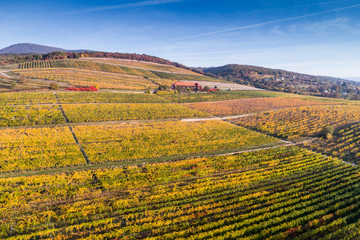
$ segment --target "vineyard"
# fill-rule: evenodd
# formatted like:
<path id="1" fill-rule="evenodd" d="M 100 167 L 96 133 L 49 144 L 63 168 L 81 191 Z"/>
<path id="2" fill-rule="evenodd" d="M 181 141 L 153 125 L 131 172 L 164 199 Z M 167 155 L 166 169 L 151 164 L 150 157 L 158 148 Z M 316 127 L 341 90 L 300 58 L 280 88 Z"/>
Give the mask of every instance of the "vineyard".
<path id="1" fill-rule="evenodd" d="M 203 117 L 209 116 L 208 114 L 195 110 L 186 107 L 178 104 L 170 104 L 148 103 L 137 103 L 135 104 L 79 104 L 63 105 L 63 108 L 70 122 L 99 122 L 104 121 L 127 120 L 161 119 L 166 118 L 180 118 Z"/>
<path id="2" fill-rule="evenodd" d="M 217 152 L 228 152 L 255 146 L 268 145 L 272 143 L 278 143 L 279 140 L 221 121 L 192 122 L 171 121 L 167 122 L 161 122 L 138 124 L 120 124 L 108 125 L 86 126 L 75 126 L 74 131 L 85 150 L 91 162 L 121 161 L 125 161 L 129 159 L 147 159 L 168 156 L 179 156 L 193 154 Z"/>
<path id="3" fill-rule="evenodd" d="M 94 61 L 92 62 L 108 63 L 131 67 L 147 69 L 147 70 L 164 71 L 176 73 L 186 74 L 193 75 L 201 75 L 199 74 L 194 72 L 186 69 L 177 67 L 170 65 L 160 64 L 147 62 L 130 60 L 124 59 L 104 58 L 84 58 L 87 60 Z"/>
<path id="4" fill-rule="evenodd" d="M 56 103 L 57 101 L 55 95 L 51 93 L 1 93 L 0 96 L 0 106 L 7 105 L 21 105 L 40 104 L 49 104 Z"/>
<path id="5" fill-rule="evenodd" d="M 61 103 L 115 103 L 165 103 L 169 101 L 157 95 L 153 94 L 148 94 L 126 93 L 99 92 L 94 93 L 88 92 L 80 92 L 72 93 L 69 92 L 65 93 L 57 93 L 58 98 Z"/>
<path id="6" fill-rule="evenodd" d="M 360 178 L 358 169 L 333 159 L 324 157 L 298 148 L 280 148 L 254 153 L 246 153 L 232 156 L 208 158 L 198 158 L 169 163 L 162 163 L 59 174 L 1 179 L 0 204 L 0 238 L 32 239 L 45 238 L 68 239 L 82 238 L 91 239 L 228 239 L 341 239 L 352 234 L 356 236 L 358 229 L 348 223 L 356 224 L 360 216 L 359 191 Z"/>
<path id="7" fill-rule="evenodd" d="M 17 171 L 32 170 L 72 165 L 77 164 L 86 164 L 80 152 L 79 148 L 76 144 L 68 127 L 57 127 L 55 128 L 31 128 L 9 129 L 0 129 L 1 138 L 0 139 L 0 172 Z"/>
<path id="8" fill-rule="evenodd" d="M 59 124 L 65 122 L 64 118 L 58 106 L 45 106 L 37 105 L 39 106 L 34 105 L 30 106 L 22 106 L 0 106 L 0 127 L 26 126 L 40 125 Z"/>
<path id="9" fill-rule="evenodd" d="M 223 91 L 208 93 L 178 94 L 164 95 L 163 97 L 172 102 L 181 103 L 203 102 L 212 101 L 229 100 L 247 98 L 273 97 L 275 97 L 279 94 L 277 93 L 262 91 L 251 91 L 245 90 L 247 91 Z"/>
<path id="10" fill-rule="evenodd" d="M 358 123 L 356 124 L 352 124 L 343 128 L 339 129 L 335 133 L 333 137 L 329 139 L 319 138 L 312 141 L 304 144 L 304 146 L 313 150 L 340 158 L 348 162 L 359 164 L 360 160 L 360 124 Z"/>
<path id="11" fill-rule="evenodd" d="M 271 97 L 276 96 L 276 93 L 271 93 L 263 91 L 230 91 L 228 92 L 200 93 L 182 94 L 168 94 L 164 95 L 150 94 L 126 93 L 108 92 L 95 92 L 97 93 L 89 92 L 58 92 L 55 94 L 51 92 L 36 92 L 32 93 L 28 92 L 4 93 L 0 93 L 0 106 L 5 105 L 19 105 L 54 104 L 59 100 L 60 102 L 65 104 L 70 103 L 142 103 L 179 103 L 196 102 L 213 101 L 264 97 Z M 217 106 L 215 102 L 213 106 Z"/>
<path id="12" fill-rule="evenodd" d="M 117 59 L 89 59 L 85 60 L 59 60 L 22 63 L 9 76 L 35 83 L 57 81 L 61 90 L 43 87 L 42 92 L 17 92 L 0 94 L 0 239 L 217 239 L 251 239 L 255 240 L 360 239 L 360 169 L 357 165 L 360 161 L 360 107 L 357 101 L 321 98 L 264 91 L 231 91 L 184 93 L 163 90 L 154 94 L 138 92 L 165 85 L 169 86 L 176 80 L 213 81 L 213 79 L 174 66 Z M 64 90 L 72 86 L 97 86 L 101 89 L 96 92 L 72 92 Z"/>
<path id="13" fill-rule="evenodd" d="M 207 81 L 219 81 L 218 79 L 205 76 L 201 75 L 187 74 L 182 74 L 163 72 L 157 72 L 159 71 L 140 69 L 117 65 L 101 63 L 81 60 L 54 60 L 50 61 L 38 61 L 23 63 L 19 64 L 19 69 L 53 68 L 71 68 L 91 70 L 107 72 L 112 73 L 116 73 L 133 75 L 145 77 L 153 79 L 159 79 L 157 78 L 176 80 L 184 80 Z"/>
<path id="14" fill-rule="evenodd" d="M 246 117 L 233 120 L 233 122 L 242 126 L 254 129 L 283 138 L 295 138 L 305 136 L 317 135 L 324 126 L 339 126 L 358 121 L 360 120 L 360 109 L 358 106 L 350 105 L 336 105 L 334 106 L 306 106 L 262 113 Z"/>
<path id="15" fill-rule="evenodd" d="M 250 113 L 270 110 L 291 107 L 327 104 L 324 102 L 320 102 L 312 101 L 297 99 L 273 98 L 255 98 L 251 99 L 242 99 L 223 101 L 212 102 L 192 103 L 186 104 L 185 106 L 212 114 L 218 116 L 225 116 L 245 114 Z"/>
<path id="16" fill-rule="evenodd" d="M 105 72 L 88 70 L 78 69 L 61 69 L 56 68 L 52 69 L 41 69 L 19 70 L 13 72 L 20 74 L 20 76 L 31 78 L 45 79 L 54 81 L 67 82 L 72 85 L 79 86 L 92 86 L 96 85 L 100 88 L 121 89 L 128 90 L 140 90 L 148 88 L 156 88 L 156 85 L 140 76 L 129 75 L 125 74 L 109 73 Z"/>

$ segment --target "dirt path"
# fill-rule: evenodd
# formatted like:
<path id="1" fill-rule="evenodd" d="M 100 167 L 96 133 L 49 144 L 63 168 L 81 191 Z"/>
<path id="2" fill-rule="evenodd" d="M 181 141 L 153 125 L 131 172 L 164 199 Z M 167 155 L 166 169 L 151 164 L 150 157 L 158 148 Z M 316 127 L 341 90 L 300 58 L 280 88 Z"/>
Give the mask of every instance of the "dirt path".
<path id="1" fill-rule="evenodd" d="M 230 119 L 241 118 L 249 116 L 256 114 L 258 113 L 252 113 L 250 114 L 236 115 L 232 116 L 220 117 L 201 118 L 193 118 L 181 119 L 181 121 L 188 122 L 204 121 L 219 120 L 226 120 Z"/>
<path id="2" fill-rule="evenodd" d="M 78 146 L 82 154 L 84 159 L 87 164 L 90 164 L 90 161 L 88 156 L 79 140 L 72 127 L 69 123 L 71 123 L 70 122 L 62 106 L 56 93 L 54 93 L 59 105 L 60 110 L 64 118 L 64 119 L 68 125 L 68 127 L 74 139 L 74 140 Z"/>
<path id="3" fill-rule="evenodd" d="M 9 70 L 0 70 L 0 75 L 1 75 L 7 78 L 12 78 L 10 76 L 5 73 L 11 71 Z"/>
<path id="4" fill-rule="evenodd" d="M 241 154 L 242 153 L 253 152 L 265 150 L 278 148 L 281 147 L 293 146 L 296 144 L 292 143 L 287 143 L 289 144 L 279 144 L 275 146 L 269 147 L 264 147 L 255 149 L 239 151 L 237 152 L 232 152 L 223 154 L 213 155 L 216 156 L 225 156 Z"/>

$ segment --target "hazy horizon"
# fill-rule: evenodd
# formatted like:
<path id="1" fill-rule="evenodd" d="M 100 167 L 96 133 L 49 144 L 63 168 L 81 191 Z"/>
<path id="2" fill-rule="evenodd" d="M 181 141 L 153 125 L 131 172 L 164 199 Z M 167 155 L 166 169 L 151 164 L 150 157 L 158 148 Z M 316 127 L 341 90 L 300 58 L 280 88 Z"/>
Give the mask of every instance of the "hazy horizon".
<path id="1" fill-rule="evenodd" d="M 343 78 L 347 80 L 360 81 L 360 77 L 345 77 L 347 78 Z"/>

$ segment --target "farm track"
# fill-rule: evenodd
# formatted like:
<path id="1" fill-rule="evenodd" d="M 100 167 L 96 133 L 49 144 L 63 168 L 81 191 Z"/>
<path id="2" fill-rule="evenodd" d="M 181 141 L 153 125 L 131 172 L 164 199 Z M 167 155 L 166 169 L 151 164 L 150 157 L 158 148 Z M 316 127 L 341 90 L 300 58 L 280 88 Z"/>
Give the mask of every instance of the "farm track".
<path id="1" fill-rule="evenodd" d="M 78 138 L 73 130 L 72 126 L 69 124 L 68 125 L 69 129 L 76 143 L 79 147 L 81 153 L 85 160 L 88 165 L 90 162 L 89 158 L 80 142 L 78 139 Z M 63 109 L 62 105 L 61 105 L 57 95 L 58 94 L 54 93 L 57 100 L 58 101 L 60 110 L 67 124 L 68 123 L 69 123 L 69 120 L 64 110 Z"/>
<path id="2" fill-rule="evenodd" d="M 181 119 L 181 121 L 190 122 L 201 121 L 218 120 L 225 120 L 237 118 L 241 118 L 249 116 L 256 114 L 257 113 L 249 113 L 251 114 L 246 114 L 230 116 L 222 117 L 215 117 L 203 118 L 185 119 Z"/>

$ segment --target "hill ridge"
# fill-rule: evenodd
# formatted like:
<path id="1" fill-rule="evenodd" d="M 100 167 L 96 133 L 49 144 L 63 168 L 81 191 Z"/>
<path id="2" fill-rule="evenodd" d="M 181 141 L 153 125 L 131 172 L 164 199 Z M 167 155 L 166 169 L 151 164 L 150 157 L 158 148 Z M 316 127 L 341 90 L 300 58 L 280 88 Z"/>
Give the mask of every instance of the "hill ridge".
<path id="1" fill-rule="evenodd" d="M 61 48 L 43 45 L 30 43 L 19 43 L 8 46 L 2 49 L 0 49 L 0 54 L 25 54 L 29 53 L 38 54 L 48 54 L 48 53 L 60 51 L 61 52 L 76 52 L 91 51 L 89 50 L 68 50 Z"/>
<path id="2" fill-rule="evenodd" d="M 269 90 L 319 96 L 340 98 L 345 97 L 358 92 L 359 82 L 345 79 L 325 76 L 318 76 L 290 71 L 249 65 L 230 64 L 218 67 L 196 68 L 199 70 L 210 76 L 217 77 L 221 77 L 226 80 L 246 85 L 250 85 L 259 88 Z"/>

